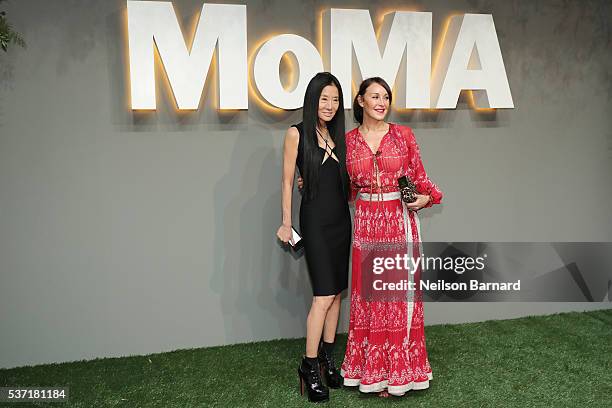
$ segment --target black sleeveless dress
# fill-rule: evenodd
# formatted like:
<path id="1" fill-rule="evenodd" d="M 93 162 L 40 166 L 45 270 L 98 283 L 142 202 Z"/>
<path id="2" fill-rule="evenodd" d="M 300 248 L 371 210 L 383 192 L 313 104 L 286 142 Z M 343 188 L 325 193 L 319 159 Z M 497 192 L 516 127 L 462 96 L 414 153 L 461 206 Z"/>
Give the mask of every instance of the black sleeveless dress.
<path id="1" fill-rule="evenodd" d="M 329 156 L 319 169 L 319 183 L 316 197 L 310 200 L 303 194 L 300 209 L 300 231 L 304 241 L 304 251 L 314 296 L 336 295 L 348 287 L 348 275 L 352 228 L 346 192 L 346 184 L 347 174 L 343 179 L 341 171 L 346 171 L 335 159 Z M 299 135 L 298 155 L 295 161 L 303 178 L 304 156 L 304 137 L 303 124 L 292 125 L 298 129 Z M 323 162 L 325 152 L 324 148 L 319 147 L 320 158 L 319 163 Z M 334 154 L 339 157 L 333 148 Z"/>

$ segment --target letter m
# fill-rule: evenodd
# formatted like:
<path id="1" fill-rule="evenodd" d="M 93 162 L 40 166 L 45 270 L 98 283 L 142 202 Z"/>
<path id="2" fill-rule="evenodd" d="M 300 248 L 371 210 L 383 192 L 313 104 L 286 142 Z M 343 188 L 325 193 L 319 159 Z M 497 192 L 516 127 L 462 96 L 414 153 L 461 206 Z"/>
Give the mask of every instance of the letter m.
<path id="1" fill-rule="evenodd" d="M 331 45 L 323 51 L 327 61 L 331 60 L 331 70 L 338 78 L 345 94 L 345 108 L 350 108 L 352 100 L 350 96 L 352 80 L 357 79 L 358 83 L 363 79 L 379 75 L 393 88 L 398 72 L 405 66 L 399 78 L 405 81 L 404 86 L 398 86 L 394 96 L 395 105 L 400 108 L 430 108 L 430 89 L 432 16 L 431 12 L 393 12 L 385 15 L 381 25 L 379 35 L 375 33 L 369 11 L 354 9 L 332 9 L 324 14 L 324 42 Z"/>
<path id="2" fill-rule="evenodd" d="M 207 76 L 215 50 L 217 54 L 218 98 L 219 109 L 248 109 L 246 5 L 203 4 L 200 16 L 190 49 L 187 46 L 171 2 L 145 1 L 127 1 L 129 54 L 131 105 L 131 109 L 156 109 L 155 80 L 155 47 L 156 47 L 178 109 L 198 109 Z"/>

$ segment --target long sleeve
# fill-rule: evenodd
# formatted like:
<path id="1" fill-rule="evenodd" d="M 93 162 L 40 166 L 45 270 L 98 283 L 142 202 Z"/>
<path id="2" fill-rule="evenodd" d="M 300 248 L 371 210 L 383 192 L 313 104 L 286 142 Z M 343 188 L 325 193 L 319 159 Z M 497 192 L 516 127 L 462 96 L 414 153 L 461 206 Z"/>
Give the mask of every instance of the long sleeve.
<path id="1" fill-rule="evenodd" d="M 417 193 L 425 195 L 430 195 L 431 199 L 425 207 L 430 207 L 434 204 L 440 204 L 442 200 L 443 194 L 436 184 L 430 180 L 425 171 L 420 155 L 420 151 L 414 135 L 411 129 L 406 127 L 404 130 L 405 135 L 407 139 L 409 150 L 409 164 L 414 173 L 413 181 L 417 188 Z"/>

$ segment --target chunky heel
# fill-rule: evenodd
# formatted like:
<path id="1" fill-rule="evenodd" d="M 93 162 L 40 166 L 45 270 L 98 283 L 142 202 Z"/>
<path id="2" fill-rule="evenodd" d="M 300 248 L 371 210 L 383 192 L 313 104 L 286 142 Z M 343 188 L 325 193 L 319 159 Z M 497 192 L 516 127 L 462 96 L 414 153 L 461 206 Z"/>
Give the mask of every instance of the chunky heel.
<path id="1" fill-rule="evenodd" d="M 323 402 L 329 400 L 329 389 L 323 384 L 321 374 L 321 368 L 318 362 L 318 359 L 314 359 L 314 362 L 309 362 L 305 357 L 297 370 L 300 381 L 300 394 L 304 395 L 304 389 L 305 387 L 309 402 Z"/>
<path id="2" fill-rule="evenodd" d="M 304 392 L 304 382 L 302 377 L 301 377 L 299 369 L 298 370 L 298 376 L 299 380 L 300 394 L 301 395 L 303 396 Z"/>
<path id="3" fill-rule="evenodd" d="M 334 359 L 332 355 L 326 353 L 324 348 L 320 346 L 318 358 L 319 364 L 321 368 L 321 374 L 325 379 L 326 384 L 330 388 L 337 389 L 342 387 L 343 381 L 343 377 L 341 376 L 339 371 L 336 367 Z"/>

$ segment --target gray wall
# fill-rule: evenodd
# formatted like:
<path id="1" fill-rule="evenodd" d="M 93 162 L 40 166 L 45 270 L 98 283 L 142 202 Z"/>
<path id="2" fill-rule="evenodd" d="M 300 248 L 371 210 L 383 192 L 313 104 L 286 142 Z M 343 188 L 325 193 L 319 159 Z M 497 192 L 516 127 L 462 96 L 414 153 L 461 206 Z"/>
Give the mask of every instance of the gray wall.
<path id="1" fill-rule="evenodd" d="M 27 39 L 28 49 L 14 48 L 0 59 L 0 367 L 97 357 L 136 354 L 274 338 L 302 336 L 311 293 L 303 258 L 296 260 L 277 245 L 274 233 L 280 221 L 280 171 L 282 138 L 287 126 L 300 120 L 300 111 L 272 114 L 252 103 L 248 112 L 218 114 L 207 101 L 197 113 L 176 114 L 164 86 L 159 87 L 160 108 L 153 114 L 132 114 L 127 106 L 124 1 L 63 0 L 50 1 L 14 0 L 5 5 L 11 22 Z M 370 8 L 374 16 L 384 9 L 420 9 L 434 12 L 434 45 L 445 17 L 454 12 L 492 13 L 494 17 L 516 108 L 487 114 L 475 113 L 463 100 L 455 111 L 395 113 L 390 119 L 414 127 L 427 171 L 445 193 L 444 205 L 422 212 L 422 236 L 431 241 L 612 241 L 611 208 L 612 193 L 611 10 L 609 1 L 521 1 L 472 1 L 384 2 Z M 270 33 L 294 33 L 316 39 L 315 17 L 323 6 L 367 8 L 370 2 L 357 0 L 321 2 L 257 1 L 248 3 L 249 49 Z M 610 307 L 610 303 L 555 303 L 427 304 L 426 323 L 459 322 Z M 186 25 L 202 2 L 174 1 Z M 343 304 L 342 330 L 346 330 L 348 297 Z"/>

